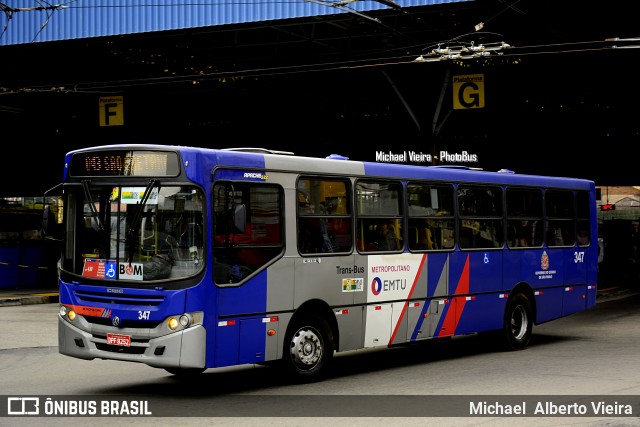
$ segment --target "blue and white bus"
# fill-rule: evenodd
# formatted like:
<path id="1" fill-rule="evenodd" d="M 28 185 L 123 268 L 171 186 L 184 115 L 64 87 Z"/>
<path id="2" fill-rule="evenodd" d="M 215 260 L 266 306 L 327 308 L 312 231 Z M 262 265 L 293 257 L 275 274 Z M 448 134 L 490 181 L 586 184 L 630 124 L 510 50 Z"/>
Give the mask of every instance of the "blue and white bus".
<path id="1" fill-rule="evenodd" d="M 353 161 L 334 154 L 326 158 L 299 157 L 290 153 L 247 148 L 219 149 L 157 145 L 115 145 L 82 149 L 67 153 L 62 186 L 62 227 L 64 232 L 60 270 L 59 353 L 81 359 L 108 359 L 143 363 L 176 374 L 198 373 L 210 368 L 273 362 L 284 364 L 295 379 L 311 380 L 325 377 L 335 352 L 400 345 L 432 339 L 495 331 L 509 349 L 525 349 L 536 326 L 595 306 L 598 249 L 595 186 L 591 180 L 524 175 L 508 171 L 490 172 L 461 167 L 442 167 Z"/>

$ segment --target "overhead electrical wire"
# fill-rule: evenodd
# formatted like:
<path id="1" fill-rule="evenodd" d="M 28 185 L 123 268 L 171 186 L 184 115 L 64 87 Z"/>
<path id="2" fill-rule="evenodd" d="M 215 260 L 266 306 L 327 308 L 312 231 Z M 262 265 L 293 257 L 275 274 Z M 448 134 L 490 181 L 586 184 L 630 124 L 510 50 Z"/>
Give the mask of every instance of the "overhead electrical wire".
<path id="1" fill-rule="evenodd" d="M 369 60 L 343 61 L 338 62 L 305 64 L 279 67 L 270 67 L 177 76 L 168 76 L 133 79 L 86 82 L 73 82 L 34 86 L 24 89 L 17 89 L 0 88 L 0 94 L 30 91 L 91 92 L 121 89 L 129 87 L 170 84 L 238 77 L 267 77 L 271 76 L 354 69 L 369 67 L 384 67 L 415 63 L 417 55 L 402 55 L 404 56 L 379 58 Z M 621 39 L 613 38 L 604 40 L 515 47 L 511 47 L 505 52 L 500 52 L 499 58 L 520 57 L 540 55 L 579 53 L 603 51 L 609 51 L 626 48 L 640 48 L 639 45 L 620 45 L 620 43 L 633 42 L 640 39 Z"/>
<path id="2" fill-rule="evenodd" d="M 415 54 L 402 56 L 323 63 L 316 63 L 251 69 L 171 76 L 166 76 L 104 81 L 59 83 L 35 86 L 27 88 L 0 88 L 0 95 L 10 93 L 47 91 L 70 92 L 90 92 L 116 90 L 129 87 L 197 82 L 236 77 L 260 77 L 373 67 L 384 67 L 418 62 Z M 502 51 L 498 54 L 501 58 L 556 54 L 562 54 L 611 50 L 617 48 L 636 48 L 640 46 L 631 45 L 617 46 L 636 39 L 612 39 L 514 47 L 509 45 L 508 52 Z M 210 2 L 168 3 L 131 3 L 103 6 L 94 4 L 90 6 L 78 5 L 77 0 L 73 0 L 60 4 L 52 4 L 48 2 L 36 0 L 38 7 L 17 9 L 8 7 L 4 2 L 0 2 L 0 12 L 4 12 L 10 21 L 12 15 L 18 11 L 37 10 L 46 10 L 49 16 L 39 31 L 47 24 L 53 12 L 65 8 L 140 7 L 164 7 L 204 5 L 211 6 Z M 436 46 L 449 46 L 454 43 L 461 43 L 467 46 L 474 46 L 474 40 L 464 40 L 490 35 L 502 38 L 502 34 L 478 31 L 474 33 L 466 33 L 447 40 L 433 43 L 421 49 L 422 53 Z M 296 1 L 284 1 L 280 3 L 297 3 L 304 1 L 324 4 L 330 6 L 344 6 L 358 0 L 327 1 L 321 0 L 298 0 Z M 397 3 L 387 0 L 373 0 L 395 9 L 399 8 Z M 483 23 L 488 22 L 506 10 L 513 7 L 521 0 L 517 0 Z M 401 46 L 392 50 L 407 50 L 421 45 Z M 224 4 L 247 4 L 247 2 L 229 1 Z M 447 58 L 434 56 L 434 60 L 446 60 Z M 251 4 L 265 3 L 260 1 Z"/>

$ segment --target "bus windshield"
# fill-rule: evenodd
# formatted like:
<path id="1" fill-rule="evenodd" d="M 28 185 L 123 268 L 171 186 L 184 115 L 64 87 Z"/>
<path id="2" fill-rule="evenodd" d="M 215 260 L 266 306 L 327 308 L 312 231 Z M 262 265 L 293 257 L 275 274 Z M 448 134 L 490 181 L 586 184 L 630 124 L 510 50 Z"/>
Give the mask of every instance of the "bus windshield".
<path id="1" fill-rule="evenodd" d="M 127 280 L 141 282 L 182 278 L 197 274 L 203 269 L 203 203 L 204 197 L 201 190 L 194 186 L 160 186 L 156 180 L 145 186 L 126 186 L 98 185 L 85 181 L 82 186 L 76 185 L 66 187 L 64 202 L 65 210 L 66 243 L 63 250 L 61 270 L 88 278 L 110 280 Z"/>

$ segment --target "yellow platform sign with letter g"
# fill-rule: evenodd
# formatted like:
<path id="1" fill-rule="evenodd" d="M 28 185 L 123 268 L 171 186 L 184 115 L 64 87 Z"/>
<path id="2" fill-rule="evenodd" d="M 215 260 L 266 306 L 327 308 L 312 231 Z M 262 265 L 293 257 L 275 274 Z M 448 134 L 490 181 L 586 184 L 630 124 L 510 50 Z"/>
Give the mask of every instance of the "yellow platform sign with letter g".
<path id="1" fill-rule="evenodd" d="M 120 126 L 124 125 L 123 98 L 122 96 L 112 96 L 108 97 L 99 97 L 99 126 Z"/>
<path id="2" fill-rule="evenodd" d="M 484 108 L 485 104 L 484 87 L 484 74 L 473 74 L 471 75 L 462 75 L 453 77 L 453 106 L 454 110 Z"/>

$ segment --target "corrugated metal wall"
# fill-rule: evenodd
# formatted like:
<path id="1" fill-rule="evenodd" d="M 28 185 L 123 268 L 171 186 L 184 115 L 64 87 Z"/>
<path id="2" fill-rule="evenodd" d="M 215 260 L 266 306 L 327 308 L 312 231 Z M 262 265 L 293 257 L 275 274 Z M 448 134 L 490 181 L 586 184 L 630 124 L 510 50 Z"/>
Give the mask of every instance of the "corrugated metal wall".
<path id="1" fill-rule="evenodd" d="M 62 1 L 58 3 L 29 0 L 2 0 L 0 6 L 0 46 L 116 35 L 243 23 L 345 13 L 350 12 L 330 5 L 339 3 L 325 0 L 130 0 L 88 0 Z M 357 0 L 350 3 L 345 7 L 361 12 L 385 9 L 390 7 L 376 1 Z M 402 7 L 422 6 L 460 2 L 469 0 L 394 0 Z M 58 8 L 42 9 L 45 5 L 60 4 Z"/>

